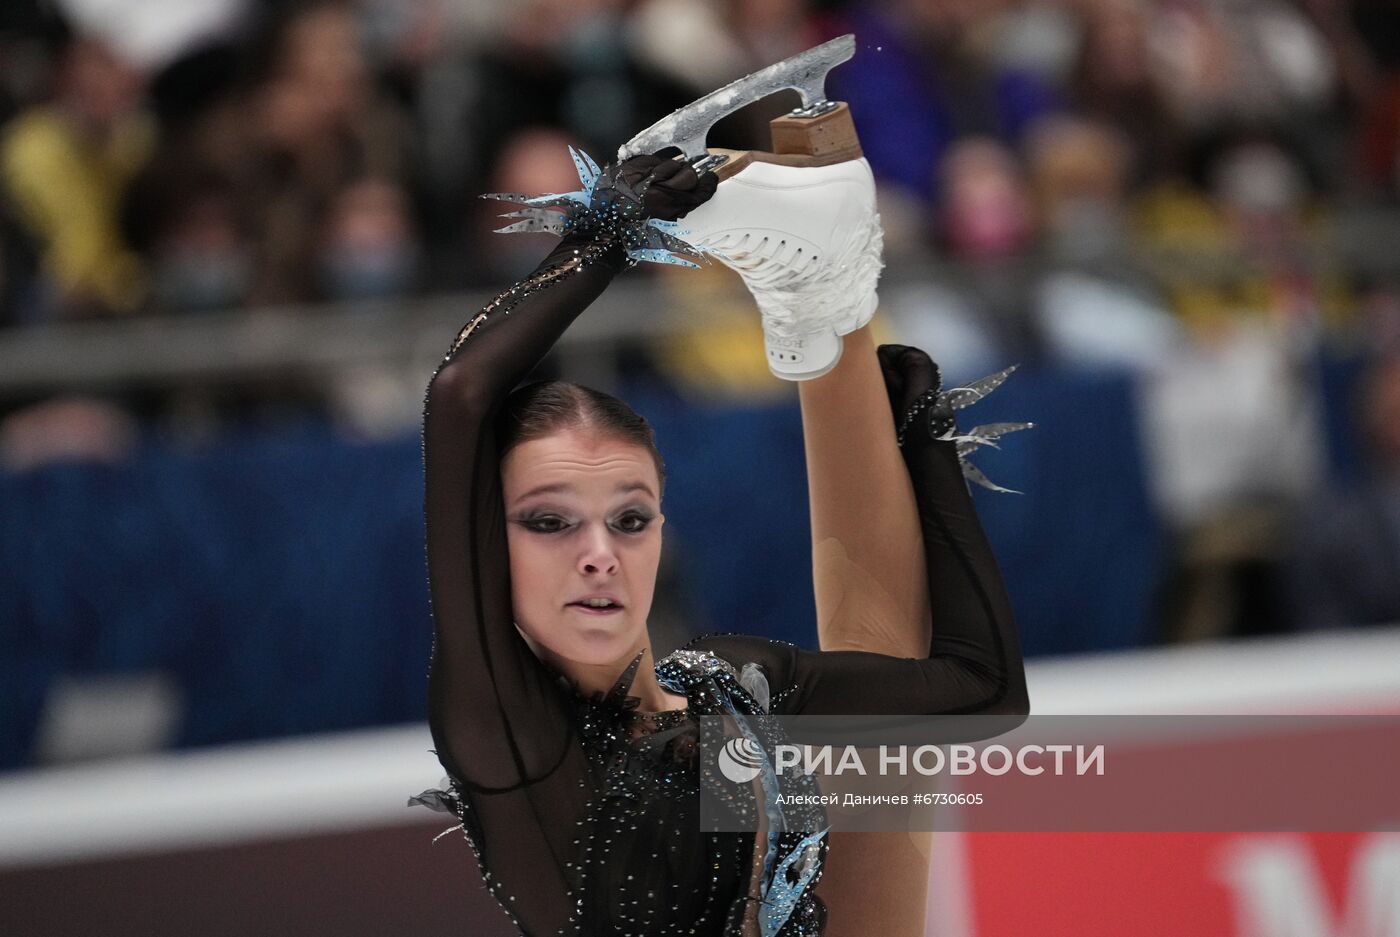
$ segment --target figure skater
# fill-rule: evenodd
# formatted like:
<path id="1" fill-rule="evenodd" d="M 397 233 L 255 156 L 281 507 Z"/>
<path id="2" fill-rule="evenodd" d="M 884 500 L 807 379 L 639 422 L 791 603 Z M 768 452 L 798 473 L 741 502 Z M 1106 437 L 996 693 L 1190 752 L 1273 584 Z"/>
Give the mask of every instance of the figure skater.
<path id="1" fill-rule="evenodd" d="M 952 411 L 986 394 L 1004 375 L 942 393 L 936 365 L 917 348 L 873 345 L 868 329 L 879 271 L 880 236 L 868 164 L 844 151 L 806 159 L 731 153 L 725 182 L 664 150 L 602 169 L 575 153 L 584 189 L 568 196 L 529 200 L 516 230 L 558 230 L 564 238 L 534 272 L 504 291 L 466 322 L 428 386 L 424 419 L 428 553 L 435 636 L 429 684 L 430 728 L 450 786 L 413 800 L 456 813 L 489 888 L 523 935 L 705 935 L 787 937 L 857 933 L 921 933 L 926 857 L 916 843 L 869 855 L 888 892 L 908 881 L 919 901 L 873 902 L 881 888 L 856 888 L 851 870 L 822 882 L 830 845 L 823 833 L 705 833 L 698 825 L 697 723 L 706 715 L 986 713 L 1022 719 L 1029 708 L 1017 635 L 994 557 L 976 516 L 965 479 L 990 484 L 961 456 L 1016 424 L 958 432 Z M 517 385 L 618 273 L 637 260 L 673 260 L 685 248 L 703 250 L 740 271 L 762 312 L 770 364 L 778 376 L 799 381 L 807 459 L 820 651 L 742 634 L 708 635 L 657 661 L 646 631 L 661 548 L 664 466 L 646 421 L 613 396 L 559 381 Z M 559 222 L 543 220 L 539 208 L 561 209 Z"/>

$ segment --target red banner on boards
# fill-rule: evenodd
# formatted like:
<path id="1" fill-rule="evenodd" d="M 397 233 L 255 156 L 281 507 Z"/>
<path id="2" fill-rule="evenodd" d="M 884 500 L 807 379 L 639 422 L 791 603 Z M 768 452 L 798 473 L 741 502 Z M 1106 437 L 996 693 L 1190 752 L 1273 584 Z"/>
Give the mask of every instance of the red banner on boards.
<path id="1" fill-rule="evenodd" d="M 1321 937 L 1400 937 L 1400 833 L 974 833 L 935 835 L 935 850 L 960 854 L 963 908 L 930 907 L 930 933 L 945 937 Z"/>
<path id="2" fill-rule="evenodd" d="M 1400 832 L 1216 832 L 981 832 L 934 834 L 934 877 L 926 931 L 933 937 L 1369 937 L 1400 937 Z M 1386 776 L 1396 783 L 1379 786 L 1353 814 L 1362 830 L 1394 829 L 1400 813 L 1400 789 L 1390 737 L 1377 736 L 1368 750 L 1349 738 L 1351 756 L 1342 761 L 1328 756 L 1336 739 L 1319 738 L 1312 730 L 1328 724 L 1299 718 L 1295 733 L 1267 732 L 1254 737 L 1234 735 L 1229 742 L 1234 758 L 1275 759 L 1281 746 L 1292 745 L 1300 758 L 1315 758 L 1337 774 L 1365 774 L 1367 783 Z M 1210 763 L 1209 752 L 1221 739 L 1174 739 L 1141 745 L 1136 753 L 1145 763 Z M 1299 779 L 1317 780 L 1310 771 L 1277 771 L 1259 798 L 1276 801 L 1303 793 Z M 1398 707 L 1389 702 L 1355 711 L 1394 713 Z"/>

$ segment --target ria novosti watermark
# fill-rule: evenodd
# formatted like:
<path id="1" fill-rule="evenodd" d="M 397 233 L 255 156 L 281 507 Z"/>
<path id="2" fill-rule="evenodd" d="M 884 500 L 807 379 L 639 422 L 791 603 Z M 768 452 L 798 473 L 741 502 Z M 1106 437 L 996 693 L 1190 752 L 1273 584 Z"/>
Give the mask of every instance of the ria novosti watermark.
<path id="1" fill-rule="evenodd" d="M 700 747 L 702 826 L 713 831 L 759 830 L 776 816 L 789 830 L 1119 830 L 1400 830 L 1400 715 L 1373 716 L 1037 716 L 1023 721 L 1014 717 L 702 717 Z"/>
<path id="2" fill-rule="evenodd" d="M 1012 749 L 999 743 L 980 746 L 965 744 L 942 745 L 880 745 L 876 754 L 853 745 L 840 746 L 826 745 L 818 746 L 777 743 L 772 750 L 771 766 L 779 778 L 794 770 L 804 775 L 887 774 L 933 776 L 945 773 L 957 776 L 981 774 L 1000 777 L 1014 771 L 1029 777 L 1047 773 L 1084 775 L 1105 773 L 1105 745 L 1059 744 L 1026 744 Z M 756 740 L 740 736 L 724 743 L 717 757 L 718 770 L 731 781 L 742 783 L 754 781 L 763 770 L 764 748 Z"/>

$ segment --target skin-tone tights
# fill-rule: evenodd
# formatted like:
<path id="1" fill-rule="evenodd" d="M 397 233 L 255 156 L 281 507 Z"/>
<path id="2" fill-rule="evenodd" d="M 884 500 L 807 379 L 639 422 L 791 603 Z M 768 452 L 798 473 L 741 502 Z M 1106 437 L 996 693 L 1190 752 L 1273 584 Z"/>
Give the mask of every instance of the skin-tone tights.
<path id="1" fill-rule="evenodd" d="M 810 498 L 814 585 L 820 650 L 856 650 L 908 658 L 925 657 L 930 643 L 930 622 L 924 551 L 912 485 L 895 439 L 895 421 L 868 327 L 846 335 L 841 360 L 829 374 L 799 384 Z M 817 892 L 828 905 L 828 937 L 856 937 L 877 933 L 889 937 L 920 937 L 924 934 L 931 841 L 930 833 L 882 832 L 832 832 L 831 847 Z"/>

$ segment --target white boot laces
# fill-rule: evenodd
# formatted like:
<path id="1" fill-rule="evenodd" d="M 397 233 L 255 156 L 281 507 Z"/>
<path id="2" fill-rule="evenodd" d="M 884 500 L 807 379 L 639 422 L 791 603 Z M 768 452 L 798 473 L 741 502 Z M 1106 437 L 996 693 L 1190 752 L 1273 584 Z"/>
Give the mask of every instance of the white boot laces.
<path id="1" fill-rule="evenodd" d="M 740 271 L 759 306 L 765 331 L 773 336 L 788 338 L 812 331 L 815 326 L 830 326 L 840 336 L 866 325 L 873 305 L 869 298 L 874 292 L 884 265 L 882 257 L 883 237 L 878 214 L 872 212 L 865 224 L 853 231 L 837 255 L 824 258 L 807 258 L 799 249 L 785 251 L 782 245 L 768 257 L 753 253 L 746 257 L 732 257 L 733 265 Z"/>

